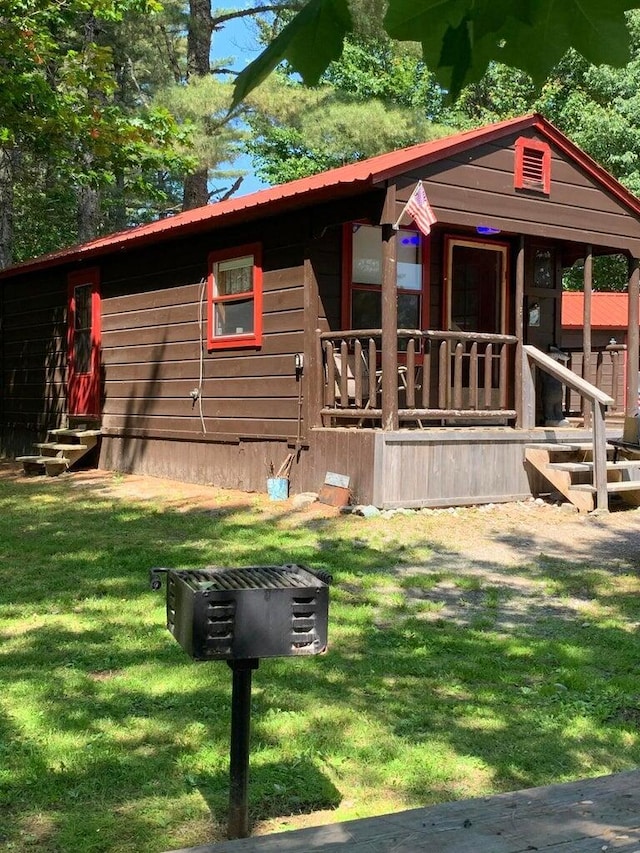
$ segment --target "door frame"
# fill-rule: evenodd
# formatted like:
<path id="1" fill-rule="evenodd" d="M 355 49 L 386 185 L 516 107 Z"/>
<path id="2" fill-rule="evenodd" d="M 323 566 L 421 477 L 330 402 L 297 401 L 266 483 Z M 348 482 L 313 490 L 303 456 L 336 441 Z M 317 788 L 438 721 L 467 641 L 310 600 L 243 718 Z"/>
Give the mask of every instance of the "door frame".
<path id="1" fill-rule="evenodd" d="M 495 334 L 507 334 L 508 320 L 508 304 L 509 256 L 510 245 L 506 242 L 482 239 L 468 236 L 445 235 L 444 301 L 443 310 L 443 329 L 451 331 L 452 279 L 452 269 L 453 251 L 456 246 L 461 246 L 471 248 L 477 248 L 488 251 L 492 251 L 502 256 L 502 266 L 500 286 L 500 328 Z"/>
<path id="2" fill-rule="evenodd" d="M 83 415 L 99 417 L 101 412 L 101 298 L 99 269 L 95 267 L 69 274 L 68 279 L 67 348 L 67 409 L 69 415 Z M 83 286 L 91 287 L 90 334 L 89 371 L 79 372 L 76 367 L 76 289 Z"/>

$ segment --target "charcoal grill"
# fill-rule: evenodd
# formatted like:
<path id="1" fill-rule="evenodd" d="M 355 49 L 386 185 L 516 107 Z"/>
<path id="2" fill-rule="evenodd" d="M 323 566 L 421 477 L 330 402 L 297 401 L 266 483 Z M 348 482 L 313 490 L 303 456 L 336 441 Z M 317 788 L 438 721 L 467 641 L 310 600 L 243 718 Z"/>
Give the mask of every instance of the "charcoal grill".
<path id="1" fill-rule="evenodd" d="M 167 627 L 184 651 L 197 661 L 226 660 L 232 671 L 232 701 L 231 716 L 229 838 L 247 837 L 248 833 L 248 770 L 252 671 L 258 668 L 260 658 L 269 657 L 316 655 L 326 650 L 328 622 L 328 587 L 332 579 L 328 573 L 293 564 L 278 566 L 176 570 L 161 568 L 151 569 L 151 587 L 159 590 L 162 576 L 166 574 L 166 603 Z"/>

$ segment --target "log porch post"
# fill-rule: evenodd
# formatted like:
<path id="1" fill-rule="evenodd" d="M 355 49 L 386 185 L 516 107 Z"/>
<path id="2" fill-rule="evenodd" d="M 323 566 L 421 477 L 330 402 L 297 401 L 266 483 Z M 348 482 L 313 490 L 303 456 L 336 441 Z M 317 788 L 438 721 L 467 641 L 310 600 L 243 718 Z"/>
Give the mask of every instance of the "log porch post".
<path id="1" fill-rule="evenodd" d="M 524 252 L 524 236 L 520 235 L 516 259 L 515 308 L 515 316 L 514 333 L 517 338 L 515 357 L 514 391 L 516 415 L 516 428 L 525 428 L 525 403 L 523 395 L 523 369 L 524 307 L 524 279 L 525 275 Z"/>
<path id="2" fill-rule="evenodd" d="M 627 342 L 626 397 L 625 412 L 626 416 L 633 416 L 638 410 L 639 351 L 640 350 L 639 311 L 640 287 L 640 259 L 632 257 L 629 263 L 628 296 L 628 319 Z"/>
<path id="3" fill-rule="evenodd" d="M 593 252 L 592 245 L 587 245 L 585 251 L 585 258 L 583 280 L 583 356 L 582 375 L 585 380 L 591 383 L 592 327 L 592 293 L 593 271 Z M 582 402 L 584 427 L 591 427 L 591 408 L 583 398 Z"/>
<path id="4" fill-rule="evenodd" d="M 382 379 L 381 392 L 381 425 L 383 430 L 391 431 L 399 429 L 398 404 L 397 311 L 397 268 L 396 231 L 392 228 L 395 221 L 396 193 L 395 184 L 390 184 L 387 188 L 382 220 L 382 247 L 381 340 L 382 353 L 381 358 Z"/>
<path id="5" fill-rule="evenodd" d="M 302 371 L 296 371 L 296 393 L 303 393 L 303 424 L 310 428 L 322 426 L 322 421 L 320 412 L 323 405 L 322 384 L 322 357 L 320 341 L 319 316 L 319 298 L 317 281 L 311 259 L 307 256 L 304 261 L 304 363 Z M 308 429 L 302 428 L 302 435 L 306 435 Z"/>

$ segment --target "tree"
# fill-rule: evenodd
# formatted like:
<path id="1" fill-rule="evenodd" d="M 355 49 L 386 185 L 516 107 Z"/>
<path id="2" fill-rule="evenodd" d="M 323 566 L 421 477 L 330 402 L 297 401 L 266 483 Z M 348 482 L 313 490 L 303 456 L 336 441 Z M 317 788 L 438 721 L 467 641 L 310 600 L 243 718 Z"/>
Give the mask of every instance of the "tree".
<path id="1" fill-rule="evenodd" d="M 428 116 L 441 112 L 442 94 L 414 48 L 376 37 L 369 39 L 349 39 L 341 60 L 330 65 L 320 85 L 313 89 L 305 88 L 293 77 L 283 72 L 278 73 L 250 98 L 248 104 L 251 109 L 248 120 L 252 133 L 246 149 L 253 155 L 257 175 L 272 184 L 290 180 L 446 134 L 450 129 L 433 123 Z"/>
<path id="2" fill-rule="evenodd" d="M 109 41 L 114 31 L 132 16 L 151 15 L 156 8 L 152 0 L 60 0 L 56 3 L 21 0 L 17 3 L 0 0 L 0 146 L 0 208 L 3 212 L 0 228 L 0 265 L 5 266 L 32 253 L 53 249 L 76 238 L 83 239 L 109 228 L 110 222 L 100 198 L 102 191 L 118 191 L 122 199 L 131 192 L 153 194 L 157 170 L 185 171 L 189 163 L 176 147 L 184 141 L 184 131 L 165 110 L 152 109 L 139 97 L 133 107 L 124 101 L 115 48 Z M 14 251 L 15 238 L 27 238 Z M 78 210 L 85 214 L 75 220 Z"/>
<path id="3" fill-rule="evenodd" d="M 421 42 L 424 63 L 434 71 L 443 88 L 456 96 L 469 83 L 480 80 L 490 63 L 495 61 L 525 70 L 539 86 L 571 47 L 593 64 L 623 65 L 629 58 L 629 36 L 624 13 L 637 5 L 632 0 L 561 0 L 421 0 L 389 0 L 383 24 L 385 32 L 394 39 Z M 354 20 L 347 0 L 310 0 L 304 7 L 249 66 L 237 78 L 234 93 L 234 104 L 238 104 L 285 59 L 307 84 L 315 86 L 330 63 L 341 55 L 346 35 L 354 31 Z"/>

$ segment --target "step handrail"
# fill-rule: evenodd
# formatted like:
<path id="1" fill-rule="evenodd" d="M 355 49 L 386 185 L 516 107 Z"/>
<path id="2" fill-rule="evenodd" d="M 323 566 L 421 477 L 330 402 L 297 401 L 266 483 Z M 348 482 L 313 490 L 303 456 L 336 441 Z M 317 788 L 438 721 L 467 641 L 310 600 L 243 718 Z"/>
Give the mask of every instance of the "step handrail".
<path id="1" fill-rule="evenodd" d="M 575 391 L 591 404 L 593 431 L 594 486 L 596 490 L 596 507 L 600 510 L 608 510 L 607 473 L 606 465 L 607 459 L 605 420 L 605 408 L 614 403 L 614 399 L 548 355 L 532 345 L 523 345 L 523 392 L 524 400 L 529 402 L 529 410 L 533 411 L 535 398 L 535 388 L 530 368 L 532 363 Z M 523 409 L 527 409 L 526 403 Z"/>

